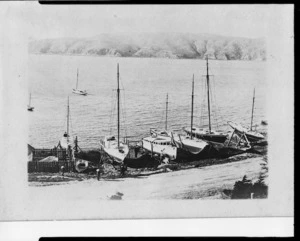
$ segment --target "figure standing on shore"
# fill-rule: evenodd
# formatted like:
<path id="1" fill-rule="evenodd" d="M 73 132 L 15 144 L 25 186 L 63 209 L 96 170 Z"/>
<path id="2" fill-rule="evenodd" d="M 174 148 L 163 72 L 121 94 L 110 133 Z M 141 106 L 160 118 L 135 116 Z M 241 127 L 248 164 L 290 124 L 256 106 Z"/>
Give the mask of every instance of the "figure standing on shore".
<path id="1" fill-rule="evenodd" d="M 64 175 L 65 167 L 63 166 L 61 166 L 61 171 L 63 177 Z"/>
<path id="2" fill-rule="evenodd" d="M 126 164 L 122 164 L 124 165 L 121 165 L 121 171 L 120 169 L 121 173 L 121 176 L 124 176 L 127 169 L 127 165 Z"/>
<path id="3" fill-rule="evenodd" d="M 100 178 L 100 169 L 99 168 L 96 170 L 97 174 L 97 179 L 99 182 Z"/>

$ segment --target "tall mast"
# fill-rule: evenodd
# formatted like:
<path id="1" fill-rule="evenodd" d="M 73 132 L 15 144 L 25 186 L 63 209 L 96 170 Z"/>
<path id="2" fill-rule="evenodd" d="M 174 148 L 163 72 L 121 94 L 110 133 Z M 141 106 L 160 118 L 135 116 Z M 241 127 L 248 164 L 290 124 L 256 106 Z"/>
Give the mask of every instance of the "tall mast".
<path id="1" fill-rule="evenodd" d="M 67 112 L 67 141 L 69 141 L 69 97 L 68 95 L 68 99 Z"/>
<path id="2" fill-rule="evenodd" d="M 78 67 L 77 70 L 77 76 L 76 89 L 78 88 Z"/>
<path id="3" fill-rule="evenodd" d="M 207 89 L 208 105 L 208 109 L 209 125 L 209 133 L 211 133 L 211 124 L 210 109 L 210 98 L 209 93 L 210 95 L 209 90 L 209 79 L 208 64 L 208 55 L 206 56 L 207 66 L 207 73 L 206 77 L 207 81 Z"/>
<path id="4" fill-rule="evenodd" d="M 255 89 L 254 87 L 253 98 L 252 108 L 251 121 L 250 130 L 252 131 L 253 116 L 254 107 L 255 97 Z"/>
<path id="5" fill-rule="evenodd" d="M 191 112 L 191 138 L 192 140 L 193 134 L 192 136 L 193 124 L 193 115 L 194 101 L 194 74 L 193 74 L 192 89 L 192 105 L 191 109 L 192 107 Z"/>
<path id="6" fill-rule="evenodd" d="M 29 102 L 29 106 L 31 106 L 31 94 L 30 92 Z"/>
<path id="7" fill-rule="evenodd" d="M 167 117 L 168 111 L 168 95 L 167 93 L 166 102 L 166 115 L 165 126 L 165 130 L 167 130 L 167 119 L 168 115 Z"/>
<path id="8" fill-rule="evenodd" d="M 118 111 L 117 116 L 118 120 L 117 120 L 118 136 L 118 149 L 119 147 L 119 142 L 120 126 L 120 104 L 119 102 L 121 101 L 119 100 L 120 98 L 119 80 L 119 63 L 117 66 L 117 113 Z"/>

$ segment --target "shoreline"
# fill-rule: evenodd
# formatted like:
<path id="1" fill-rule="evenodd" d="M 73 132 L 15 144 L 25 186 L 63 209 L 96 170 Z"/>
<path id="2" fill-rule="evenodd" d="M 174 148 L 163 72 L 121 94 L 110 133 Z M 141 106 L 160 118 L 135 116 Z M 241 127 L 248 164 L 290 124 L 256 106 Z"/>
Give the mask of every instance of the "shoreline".
<path id="1" fill-rule="evenodd" d="M 113 178 L 109 177 L 98 180 L 95 175 L 81 180 L 71 179 L 66 176 L 69 180 L 62 182 L 28 182 L 30 190 L 36 195 L 40 192 L 41 198 L 46 198 L 53 192 L 61 193 L 60 198 L 68 200 L 76 198 L 83 199 L 111 199 L 116 193 L 120 193 L 124 196 L 120 199 L 200 199 L 229 199 L 222 191 L 226 189 L 231 189 L 236 181 L 241 179 L 245 174 L 251 180 L 257 179 L 261 170 L 260 166 L 263 156 L 249 157 L 241 160 L 227 163 L 201 167 L 197 167 L 157 173 L 153 173 L 145 176 L 146 173 L 139 173 L 143 175 L 117 177 Z M 101 190 L 100 194 L 97 190 Z M 57 174 L 52 176 L 58 176 Z"/>

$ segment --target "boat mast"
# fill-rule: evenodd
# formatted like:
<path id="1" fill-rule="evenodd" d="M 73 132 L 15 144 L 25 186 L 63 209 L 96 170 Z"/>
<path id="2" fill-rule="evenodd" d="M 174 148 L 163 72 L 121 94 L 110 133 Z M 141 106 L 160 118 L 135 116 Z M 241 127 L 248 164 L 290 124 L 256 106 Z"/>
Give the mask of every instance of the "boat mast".
<path id="1" fill-rule="evenodd" d="M 117 113 L 118 111 L 117 120 L 118 136 L 118 149 L 119 147 L 119 141 L 120 125 L 120 102 L 119 104 L 120 100 L 119 102 L 120 95 L 119 82 L 119 64 L 117 64 Z"/>
<path id="2" fill-rule="evenodd" d="M 252 109 L 251 120 L 250 131 L 252 131 L 253 116 L 254 107 L 255 97 L 255 89 L 254 87 L 253 98 Z"/>
<path id="3" fill-rule="evenodd" d="M 69 97 L 68 95 L 68 99 L 67 112 L 67 140 L 69 143 Z"/>
<path id="4" fill-rule="evenodd" d="M 78 67 L 77 70 L 77 76 L 76 89 L 78 89 Z"/>
<path id="5" fill-rule="evenodd" d="M 208 105 L 208 109 L 209 125 L 209 133 L 211 133 L 211 124 L 210 109 L 210 103 L 209 88 L 209 79 L 208 64 L 208 55 L 206 56 L 207 66 L 207 73 L 206 77 L 207 81 L 207 89 Z"/>
<path id="6" fill-rule="evenodd" d="M 167 117 L 168 111 L 168 95 L 167 93 L 166 102 L 166 115 L 165 126 L 165 130 L 167 130 L 167 119 L 168 115 Z"/>
<path id="7" fill-rule="evenodd" d="M 192 89 L 192 105 L 191 109 L 192 107 L 191 112 L 191 138 L 192 140 L 193 134 L 192 136 L 193 124 L 193 115 L 194 101 L 194 74 L 193 74 Z"/>
<path id="8" fill-rule="evenodd" d="M 30 92 L 29 102 L 29 106 L 31 106 L 31 94 Z"/>

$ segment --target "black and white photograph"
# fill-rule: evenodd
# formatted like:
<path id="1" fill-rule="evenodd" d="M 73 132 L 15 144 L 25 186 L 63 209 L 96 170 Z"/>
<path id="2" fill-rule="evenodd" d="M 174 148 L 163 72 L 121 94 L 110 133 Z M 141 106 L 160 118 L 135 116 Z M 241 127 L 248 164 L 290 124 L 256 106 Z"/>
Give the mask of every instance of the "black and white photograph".
<path id="1" fill-rule="evenodd" d="M 1 57 L 0 61 L 1 93 L 1 127 L 3 132 L 0 189 L 0 221 L 96 220 L 127 219 L 262 217 L 293 217 L 294 95 L 294 60 L 293 5 L 260 4 L 174 5 L 139 5 L 129 4 L 69 5 L 41 4 L 37 2 L 1 2 Z"/>

